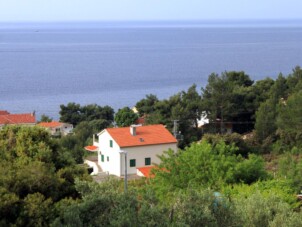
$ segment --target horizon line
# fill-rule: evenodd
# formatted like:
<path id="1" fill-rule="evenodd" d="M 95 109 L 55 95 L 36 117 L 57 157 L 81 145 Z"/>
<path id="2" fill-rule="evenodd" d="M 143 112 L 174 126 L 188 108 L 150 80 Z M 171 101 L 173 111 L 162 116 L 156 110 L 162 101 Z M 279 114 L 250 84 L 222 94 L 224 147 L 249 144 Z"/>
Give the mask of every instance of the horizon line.
<path id="1" fill-rule="evenodd" d="M 134 19 L 124 20 L 120 19 L 92 20 L 38 20 L 13 20 L 1 21 L 0 19 L 0 23 L 85 23 L 96 22 L 100 23 L 105 22 L 115 22 L 119 23 L 136 22 L 227 22 L 248 22 L 265 21 L 269 22 L 296 21 L 301 21 L 302 17 L 300 18 L 240 18 L 242 19 L 236 18 L 229 18 L 225 19 L 223 18 L 215 19 L 211 18 L 205 19 Z"/>

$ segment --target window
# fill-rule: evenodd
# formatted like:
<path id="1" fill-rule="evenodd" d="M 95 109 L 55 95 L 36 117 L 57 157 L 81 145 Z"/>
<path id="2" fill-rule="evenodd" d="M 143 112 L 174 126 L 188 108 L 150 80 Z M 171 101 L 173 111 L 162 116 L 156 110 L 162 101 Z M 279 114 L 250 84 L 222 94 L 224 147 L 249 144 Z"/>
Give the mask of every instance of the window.
<path id="1" fill-rule="evenodd" d="M 107 156 L 107 162 L 109 162 L 109 156 Z"/>
<path id="2" fill-rule="evenodd" d="M 101 155 L 101 161 L 104 162 L 104 155 Z"/>
<path id="3" fill-rule="evenodd" d="M 99 138 L 97 134 L 95 134 L 93 135 L 94 141 L 98 143 L 99 142 Z"/>
<path id="4" fill-rule="evenodd" d="M 113 142 L 114 141 L 110 140 L 110 147 L 113 147 Z"/>
<path id="5" fill-rule="evenodd" d="M 145 158 L 145 165 L 151 165 L 151 158 Z"/>
<path id="6" fill-rule="evenodd" d="M 136 165 L 136 159 L 131 159 L 130 162 L 130 167 L 135 167 Z"/>

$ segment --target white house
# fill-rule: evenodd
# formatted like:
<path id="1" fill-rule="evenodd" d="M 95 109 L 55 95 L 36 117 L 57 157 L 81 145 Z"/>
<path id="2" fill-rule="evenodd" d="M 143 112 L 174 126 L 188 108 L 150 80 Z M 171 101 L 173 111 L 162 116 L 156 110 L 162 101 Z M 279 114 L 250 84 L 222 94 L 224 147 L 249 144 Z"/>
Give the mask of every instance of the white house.
<path id="1" fill-rule="evenodd" d="M 56 136 L 64 136 L 69 134 L 72 133 L 73 127 L 73 125 L 68 123 L 65 123 L 53 121 L 51 122 L 42 122 L 38 124 L 38 126 L 46 128 L 51 134 L 51 135 Z"/>
<path id="2" fill-rule="evenodd" d="M 125 176 L 125 160 L 127 164 L 127 174 L 137 174 L 137 169 L 144 167 L 150 167 L 154 163 L 159 164 L 160 160 L 157 156 L 163 154 L 163 151 L 170 149 L 177 150 L 177 141 L 169 131 L 162 125 L 152 125 L 144 126 L 132 125 L 134 126 L 119 128 L 107 128 L 100 132 L 94 140 L 93 146 L 87 146 L 85 149 L 98 152 L 98 163 L 102 169 L 104 171 L 117 176 Z"/>

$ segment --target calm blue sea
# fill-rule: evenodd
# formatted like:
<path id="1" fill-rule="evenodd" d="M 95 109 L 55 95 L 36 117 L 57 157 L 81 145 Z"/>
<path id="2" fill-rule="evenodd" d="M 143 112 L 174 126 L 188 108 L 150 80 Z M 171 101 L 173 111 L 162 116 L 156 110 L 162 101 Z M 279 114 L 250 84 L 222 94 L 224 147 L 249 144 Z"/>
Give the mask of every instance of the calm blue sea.
<path id="1" fill-rule="evenodd" d="M 267 77 L 276 78 L 280 72 L 286 75 L 297 65 L 302 65 L 302 23 L 263 23 L 259 22 L 250 24 L 239 23 L 235 24 L 207 23 L 148 23 L 106 23 L 40 24 L 0 24 L 0 108 L 13 113 L 31 112 L 35 110 L 38 116 L 45 114 L 58 119 L 59 105 L 74 102 L 84 104 L 96 103 L 100 105 L 109 105 L 116 109 L 126 106 L 132 107 L 147 94 L 155 94 L 160 98 L 166 98 L 196 83 L 199 88 L 206 85 L 208 75 L 213 72 L 220 73 L 226 70 L 244 70 L 252 79 L 257 80 Z"/>

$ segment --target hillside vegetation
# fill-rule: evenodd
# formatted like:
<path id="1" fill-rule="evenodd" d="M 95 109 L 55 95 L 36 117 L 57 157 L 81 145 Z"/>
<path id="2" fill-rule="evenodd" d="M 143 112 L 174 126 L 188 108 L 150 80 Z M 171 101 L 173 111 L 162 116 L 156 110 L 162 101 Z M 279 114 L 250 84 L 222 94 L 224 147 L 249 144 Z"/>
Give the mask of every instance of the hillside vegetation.
<path id="1" fill-rule="evenodd" d="M 279 226 L 302 226 L 301 202 L 297 196 L 300 192 L 302 184 L 302 70 L 297 66 L 290 75 L 284 76 L 280 74 L 275 81 L 269 78 L 254 82 L 243 72 L 225 72 L 220 75 L 210 74 L 207 85 L 198 92 L 197 85 L 161 101 L 153 94 L 148 95 L 137 103 L 138 116 L 133 115 L 129 108 L 123 108 L 118 111 L 118 125 L 126 126 L 133 123 L 139 117 L 143 117 L 147 124 L 163 123 L 172 131 L 174 127 L 173 120 L 178 120 L 179 150 L 176 154 L 169 149 L 160 158 L 162 163 L 154 169 L 155 178 L 130 181 L 127 194 L 124 190 L 122 181 L 111 178 L 101 183 L 95 183 L 81 164 L 86 154 L 82 148 L 91 142 L 92 134 L 114 125 L 114 110 L 110 107 L 101 107 L 95 104 L 84 106 L 73 103 L 61 105 L 60 120 L 75 124 L 75 134 L 60 138 L 52 138 L 46 131 L 36 127 L 5 126 L 0 132 L 0 226 Z M 207 115 L 210 123 L 200 127 L 199 122 L 201 115 Z M 228 133 L 231 127 L 234 133 Z"/>

